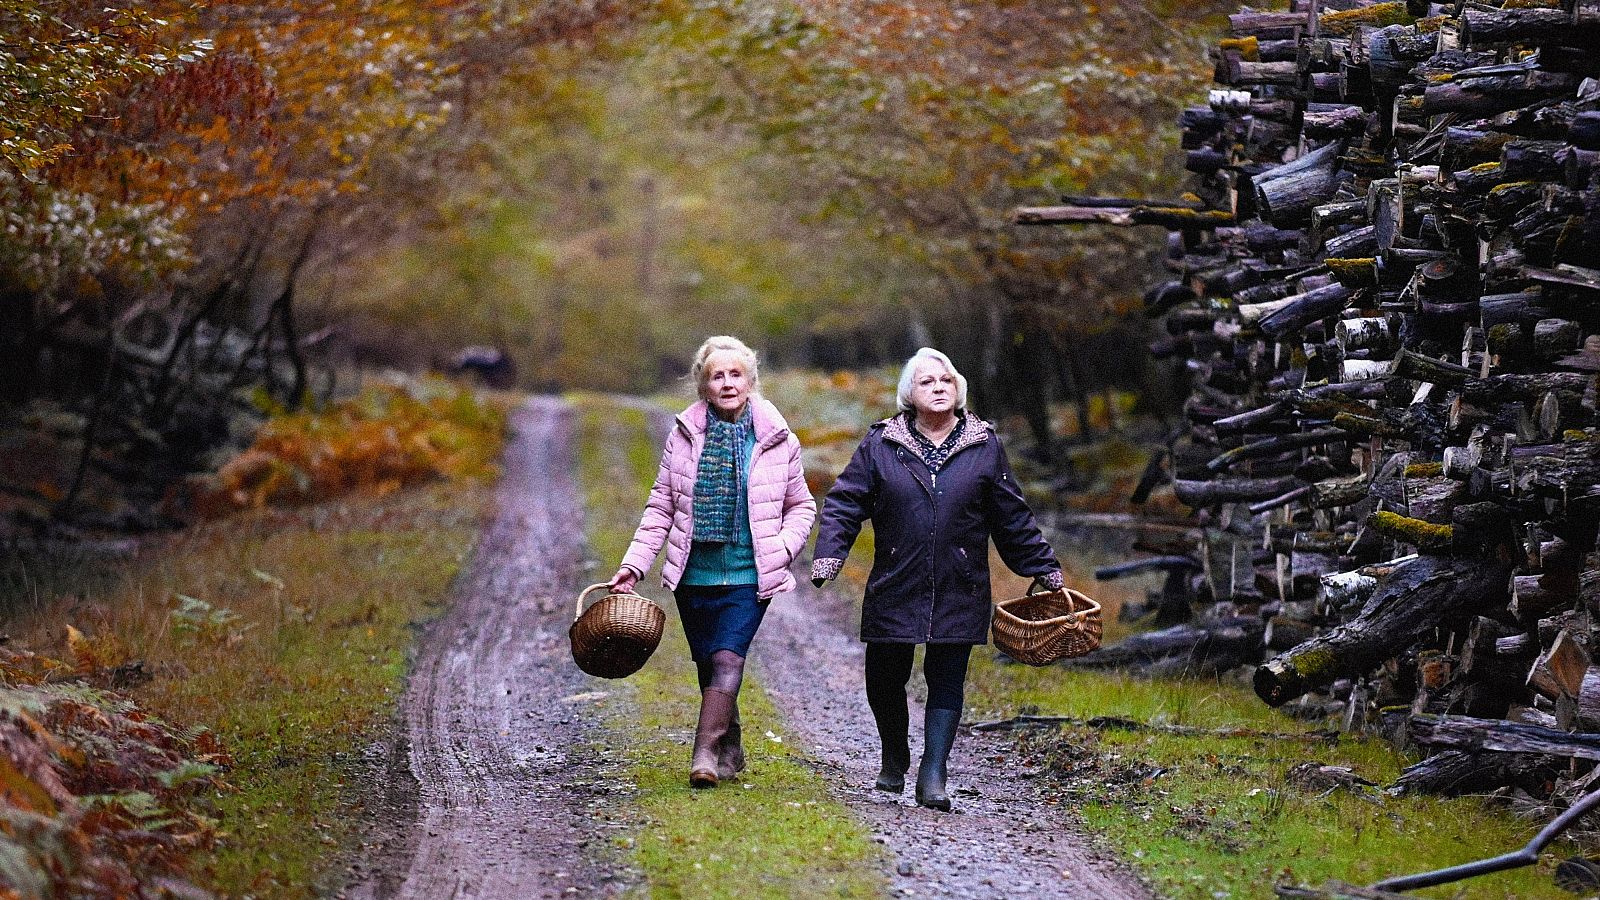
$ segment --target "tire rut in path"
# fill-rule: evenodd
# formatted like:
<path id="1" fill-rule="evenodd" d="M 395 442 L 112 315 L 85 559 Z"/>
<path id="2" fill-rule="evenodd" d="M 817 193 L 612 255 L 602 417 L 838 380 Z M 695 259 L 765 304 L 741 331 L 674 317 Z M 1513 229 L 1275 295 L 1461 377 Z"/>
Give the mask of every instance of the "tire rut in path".
<path id="1" fill-rule="evenodd" d="M 893 856 L 888 877 L 896 893 L 955 898 L 1052 897 L 1104 900 L 1147 900 L 1153 895 L 1121 864 L 1088 846 L 1088 840 L 1065 815 L 1042 797 L 1008 760 L 1007 738 L 961 733 L 950 759 L 950 778 L 956 812 L 948 814 L 917 807 L 913 801 L 914 764 L 920 753 L 921 703 L 912 702 L 913 765 L 905 795 L 897 798 L 871 788 L 879 763 L 879 743 L 862 684 L 864 646 L 847 629 L 854 627 L 855 613 L 837 590 L 818 591 L 803 582 L 798 591 L 775 598 L 752 650 L 766 689 L 830 781 L 832 792 L 865 821 Z"/>
<path id="2" fill-rule="evenodd" d="M 411 772 L 417 782 L 416 819 L 403 834 L 389 835 L 368 867 L 374 876 L 347 891 L 346 896 L 370 898 L 506 898 L 609 895 L 622 887 L 604 863 L 608 821 L 625 780 L 615 776 L 609 754 L 588 743 L 599 735 L 587 694 L 599 686 L 569 662 L 566 635 L 585 548 L 582 499 L 574 478 L 573 409 L 556 398 L 532 398 L 511 416 L 513 435 L 505 451 L 492 514 L 468 570 L 458 579 L 449 611 L 424 634 L 402 704 Z"/>

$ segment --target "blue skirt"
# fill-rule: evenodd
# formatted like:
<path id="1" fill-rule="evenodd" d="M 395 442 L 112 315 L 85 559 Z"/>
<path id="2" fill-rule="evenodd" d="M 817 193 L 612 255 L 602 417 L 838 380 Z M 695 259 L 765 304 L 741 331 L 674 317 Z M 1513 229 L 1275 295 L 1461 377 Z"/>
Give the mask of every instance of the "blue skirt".
<path id="1" fill-rule="evenodd" d="M 769 605 L 758 599 L 756 585 L 701 586 L 697 585 L 680 585 L 674 595 L 693 660 L 699 662 L 706 661 L 717 650 L 729 650 L 744 658 L 748 656 L 749 647 Z"/>

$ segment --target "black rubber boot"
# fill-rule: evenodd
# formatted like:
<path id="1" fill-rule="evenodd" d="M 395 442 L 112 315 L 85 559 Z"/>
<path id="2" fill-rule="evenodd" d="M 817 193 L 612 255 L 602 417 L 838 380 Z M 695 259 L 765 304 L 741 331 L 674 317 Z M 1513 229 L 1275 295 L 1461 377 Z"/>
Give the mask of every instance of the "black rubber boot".
<path id="1" fill-rule="evenodd" d="M 948 812 L 951 806 L 946 787 L 948 757 L 953 745 L 960 718 L 960 710 L 930 709 L 925 712 L 924 752 L 919 768 L 916 787 L 916 800 L 919 805 Z"/>
<path id="2" fill-rule="evenodd" d="M 905 777 L 910 765 L 910 754 L 908 733 L 909 717 L 903 705 L 897 718 L 892 711 L 883 716 L 875 716 L 881 743 L 881 761 L 880 770 L 874 785 L 875 789 L 896 794 L 903 793 L 905 786 Z"/>
<path id="3" fill-rule="evenodd" d="M 905 786 L 905 777 L 910 765 L 910 753 L 908 736 L 909 716 L 904 689 L 868 691 L 868 699 L 880 740 L 881 754 L 880 770 L 874 785 L 876 789 L 896 794 L 903 793 Z"/>

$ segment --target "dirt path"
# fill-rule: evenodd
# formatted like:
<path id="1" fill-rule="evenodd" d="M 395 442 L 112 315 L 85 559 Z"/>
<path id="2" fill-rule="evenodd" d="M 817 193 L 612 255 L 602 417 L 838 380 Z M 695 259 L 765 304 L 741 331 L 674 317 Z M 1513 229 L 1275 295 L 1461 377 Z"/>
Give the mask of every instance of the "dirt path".
<path id="1" fill-rule="evenodd" d="M 856 618 L 851 604 L 835 590 L 817 591 L 804 583 L 798 592 L 775 599 L 751 653 L 765 687 L 832 784 L 833 792 L 872 827 L 875 837 L 894 855 L 889 875 L 894 891 L 905 895 L 965 898 L 1018 897 L 1056 897 L 1101 900 L 1142 900 L 1152 895 L 1122 866 L 1085 846 L 1084 836 L 1007 763 L 1007 738 L 960 733 L 949 768 L 956 812 L 949 815 L 915 806 L 910 783 L 905 795 L 897 798 L 870 788 L 878 767 L 878 742 L 862 684 L 864 646 L 855 637 Z M 920 749 L 921 705 L 912 709 L 913 780 Z"/>
<path id="2" fill-rule="evenodd" d="M 506 898 L 609 895 L 620 887 L 614 867 L 603 863 L 610 828 L 625 827 L 610 812 L 611 761 L 584 724 L 601 685 L 570 665 L 566 635 L 585 550 L 581 498 L 573 476 L 573 410 L 555 398 L 534 398 L 514 413 L 493 515 L 470 568 L 459 581 L 451 609 L 424 635 L 403 703 L 415 800 L 389 804 L 416 810 L 411 828 L 375 840 L 362 864 L 372 874 L 345 895 L 372 898 Z"/>
<path id="3" fill-rule="evenodd" d="M 627 777 L 605 747 L 594 707 L 623 702 L 569 663 L 566 636 L 585 553 L 581 494 L 574 480 L 573 409 L 556 399 L 534 398 L 515 413 L 495 508 L 470 569 L 459 579 L 450 611 L 423 636 L 403 704 L 406 732 L 377 780 L 388 783 L 381 819 L 402 824 L 368 842 L 345 897 L 420 898 L 610 896 L 635 880 L 610 851 L 618 831 L 637 825 L 626 814 Z M 961 735 L 951 764 L 958 814 L 938 813 L 869 789 L 877 764 L 877 741 L 861 687 L 862 645 L 853 638 L 854 617 L 841 593 L 802 589 L 777 599 L 756 642 L 755 666 L 796 741 L 813 757 L 835 794 L 863 819 L 893 854 L 887 876 L 896 894 L 947 897 L 1047 896 L 1077 898 L 1147 898 L 1149 893 L 1115 863 L 1085 851 L 1071 824 L 1004 763 L 1004 738 Z M 652 432 L 665 428 L 665 412 L 649 409 Z"/>

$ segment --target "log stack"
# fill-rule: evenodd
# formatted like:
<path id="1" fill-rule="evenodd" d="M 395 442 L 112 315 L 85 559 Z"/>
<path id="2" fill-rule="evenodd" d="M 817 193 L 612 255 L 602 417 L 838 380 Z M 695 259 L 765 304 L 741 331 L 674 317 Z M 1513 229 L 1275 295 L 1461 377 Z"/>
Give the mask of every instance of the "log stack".
<path id="1" fill-rule="evenodd" d="M 1191 386 L 1182 435 L 1165 448 L 1164 464 L 1177 498 L 1195 509 L 1207 539 L 1190 556 L 1197 626 L 1255 615 L 1265 622 L 1254 686 L 1265 702 L 1342 709 L 1347 728 L 1380 728 L 1399 740 L 1467 753 L 1518 751 L 1507 735 L 1541 734 L 1528 752 L 1561 754 L 1591 760 L 1600 719 L 1600 275 L 1600 0 L 1512 0 L 1500 5 L 1297 1 L 1288 12 L 1241 11 L 1214 52 L 1216 90 L 1178 119 L 1193 193 L 1169 202 L 1067 198 L 1061 205 L 1018 210 L 1018 223 L 1166 227 L 1170 275 L 1146 293 L 1146 311 L 1165 327 L 1151 351 L 1186 368 Z M 1171 583 L 1161 606 L 1172 625 Z"/>

